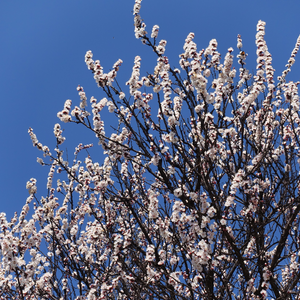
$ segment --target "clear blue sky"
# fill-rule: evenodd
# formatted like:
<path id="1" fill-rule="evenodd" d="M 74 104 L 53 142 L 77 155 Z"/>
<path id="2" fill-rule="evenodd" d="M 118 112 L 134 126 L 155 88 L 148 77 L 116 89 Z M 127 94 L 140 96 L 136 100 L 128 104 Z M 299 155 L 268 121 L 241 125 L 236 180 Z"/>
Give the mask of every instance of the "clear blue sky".
<path id="1" fill-rule="evenodd" d="M 46 194 L 46 180 L 49 169 L 38 164 L 35 159 L 42 154 L 33 147 L 27 131 L 31 126 L 42 143 L 54 147 L 53 125 L 59 121 L 55 114 L 62 109 L 66 99 L 72 99 L 76 106 L 79 102 L 76 88 L 78 84 L 84 86 L 88 99 L 94 95 L 99 101 L 104 95 L 97 87 L 90 71 L 85 67 L 84 56 L 87 50 L 93 50 L 94 59 L 99 59 L 106 73 L 120 57 L 124 62 L 119 72 L 118 80 L 121 84 L 129 79 L 135 55 L 142 56 L 142 72 L 152 72 L 156 59 L 151 50 L 135 39 L 132 11 L 134 0 L 26 0 L 2 0 L 0 6 L 0 70 L 1 104 L 0 132 L 1 136 L 0 161 L 0 188 L 1 192 L 0 212 L 5 211 L 10 218 L 15 210 L 19 212 L 28 195 L 25 185 L 32 176 L 38 179 L 38 197 Z M 205 48 L 212 38 L 216 38 L 219 44 L 218 49 L 224 55 L 226 50 L 232 46 L 237 54 L 236 43 L 237 34 L 242 34 L 244 49 L 249 55 L 247 68 L 255 70 L 255 38 L 257 21 L 261 19 L 266 22 L 266 39 L 278 76 L 286 64 L 300 31 L 300 1 L 278 0 L 253 0 L 249 1 L 231 0 L 204 1 L 200 0 L 143 0 L 141 14 L 150 33 L 153 25 L 158 24 L 160 28 L 159 38 L 168 40 L 166 53 L 169 57 L 171 66 L 178 66 L 178 55 L 183 52 L 182 47 L 189 32 L 194 32 L 198 49 Z M 81 142 L 96 142 L 92 135 L 86 136 L 75 124 L 63 125 L 68 142 L 68 152 L 71 160 L 75 144 Z M 291 73 L 287 80 L 300 80 L 300 54 Z M 101 150 L 98 157 L 93 158 L 102 162 Z"/>

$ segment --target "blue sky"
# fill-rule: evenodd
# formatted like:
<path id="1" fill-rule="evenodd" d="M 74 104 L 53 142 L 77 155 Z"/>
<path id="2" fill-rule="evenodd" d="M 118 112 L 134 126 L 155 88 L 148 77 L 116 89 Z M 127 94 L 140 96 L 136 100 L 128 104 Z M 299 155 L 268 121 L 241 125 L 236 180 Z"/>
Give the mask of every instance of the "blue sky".
<path id="1" fill-rule="evenodd" d="M 49 168 L 40 166 L 36 161 L 36 157 L 42 154 L 33 147 L 27 132 L 28 128 L 32 127 L 39 140 L 53 149 L 55 142 L 53 134 L 53 125 L 59 121 L 55 114 L 62 109 L 66 99 L 72 99 L 74 105 L 80 103 L 76 88 L 80 84 L 87 94 L 88 99 L 94 95 L 99 101 L 104 95 L 96 85 L 90 71 L 85 67 L 84 56 L 87 50 L 92 50 L 95 59 L 99 59 L 106 73 L 120 57 L 123 61 L 117 79 L 122 85 L 130 78 L 134 57 L 139 54 L 142 59 L 142 75 L 153 70 L 156 59 L 151 50 L 135 39 L 132 12 L 134 0 L 66 0 L 62 1 L 56 0 L 0 1 L 0 71 L 1 105 L 0 132 L 1 136 L 0 161 L 0 187 L 1 193 L 0 212 L 5 211 L 10 218 L 14 211 L 20 211 L 28 195 L 25 185 L 32 176 L 38 180 L 38 197 L 46 194 L 46 181 Z M 219 52 L 224 56 L 228 48 L 232 46 L 237 54 L 236 43 L 237 34 L 242 34 L 244 50 L 248 55 L 248 68 L 254 71 L 256 58 L 255 51 L 256 22 L 261 19 L 266 22 L 266 38 L 269 50 L 273 57 L 273 65 L 278 76 L 286 64 L 300 31 L 300 1 L 256 0 L 249 1 L 231 0 L 226 1 L 174 0 L 143 0 L 141 14 L 150 33 L 153 25 L 160 25 L 159 39 L 164 39 L 168 41 L 166 53 L 169 57 L 171 66 L 178 67 L 178 55 L 183 52 L 182 47 L 187 34 L 194 31 L 198 49 L 206 48 L 211 39 L 217 38 Z M 64 134 L 68 141 L 67 146 L 70 159 L 78 142 L 97 143 L 92 135 L 88 135 L 74 124 L 63 124 Z M 288 80 L 300 80 L 300 57 L 296 61 Z M 98 158 L 93 156 L 94 160 L 102 161 L 101 150 Z"/>

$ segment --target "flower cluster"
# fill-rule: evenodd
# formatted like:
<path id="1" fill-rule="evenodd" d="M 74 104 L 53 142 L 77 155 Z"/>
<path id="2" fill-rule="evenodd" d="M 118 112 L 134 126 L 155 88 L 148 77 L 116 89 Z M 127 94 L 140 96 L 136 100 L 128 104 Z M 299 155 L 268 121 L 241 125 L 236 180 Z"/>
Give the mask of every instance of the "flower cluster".
<path id="1" fill-rule="evenodd" d="M 26 185 L 26 189 L 28 189 L 29 194 L 32 195 L 36 193 L 37 192 L 36 181 L 37 183 L 36 179 L 32 178 L 31 177 L 30 181 L 28 181 Z"/>
<path id="2" fill-rule="evenodd" d="M 62 132 L 60 124 L 56 123 L 54 127 L 54 134 L 57 140 L 57 141 L 58 144 L 62 144 L 64 142 L 66 138 L 62 136 Z"/>
<path id="3" fill-rule="evenodd" d="M 158 25 L 154 25 L 152 29 L 151 38 L 157 38 L 159 30 L 159 26 Z"/>
<path id="4" fill-rule="evenodd" d="M 135 32 L 135 36 L 137 39 L 142 38 L 148 33 L 145 30 L 146 25 L 142 20 L 139 14 L 141 8 L 141 4 L 142 0 L 135 0 L 134 9 L 133 7 L 134 20 Z"/>
<path id="5" fill-rule="evenodd" d="M 64 105 L 64 109 L 61 111 L 57 113 L 57 116 L 61 121 L 66 123 L 71 121 L 71 118 L 70 113 L 72 101 L 70 100 L 66 100 Z"/>
<path id="6" fill-rule="evenodd" d="M 108 73 L 104 73 L 103 71 L 103 67 L 101 65 L 99 60 L 94 61 L 92 58 L 93 57 L 92 50 L 91 52 L 90 50 L 86 52 L 85 59 L 86 64 L 89 70 L 91 70 L 94 74 L 94 78 L 96 82 L 99 87 L 103 87 L 107 85 L 111 85 L 117 75 L 117 70 L 118 72 L 119 68 L 123 61 L 120 59 L 113 65 L 113 69 Z M 84 108 L 85 106 L 84 107 L 85 101 L 80 108 Z"/>

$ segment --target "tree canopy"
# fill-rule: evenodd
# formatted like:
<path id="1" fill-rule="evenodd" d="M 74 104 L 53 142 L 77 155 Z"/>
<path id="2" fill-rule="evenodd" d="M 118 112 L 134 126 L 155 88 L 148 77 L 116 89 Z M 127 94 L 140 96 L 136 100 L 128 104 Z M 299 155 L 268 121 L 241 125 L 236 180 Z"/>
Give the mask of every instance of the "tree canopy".
<path id="1" fill-rule="evenodd" d="M 44 155 L 37 161 L 44 166 L 48 166 L 47 191 L 42 199 L 37 197 L 37 181 L 33 178 L 26 183 L 29 194 L 21 213 L 7 221 L 5 213 L 0 214 L 0 299 L 244 299 L 300 299 L 300 271 L 299 267 L 300 241 L 299 223 L 300 217 L 299 135 L 300 127 L 298 82 L 286 82 L 286 76 L 290 72 L 300 45 L 300 36 L 280 77 L 274 78 L 272 59 L 265 40 L 265 22 L 259 21 L 257 25 L 256 44 L 257 63 L 254 74 L 246 66 L 247 53 L 238 34 L 235 50 L 230 47 L 223 58 L 217 49 L 218 43 L 214 38 L 205 49 L 198 50 L 192 32 L 187 37 L 176 69 L 165 54 L 167 40 L 158 40 L 159 26 L 155 24 L 150 35 L 146 31 L 146 25 L 140 15 L 141 0 L 136 0 L 133 9 L 135 34 L 157 59 L 154 69 L 140 75 L 142 57 L 135 56 L 132 74 L 125 86 L 117 81 L 117 75 L 123 60 L 118 60 L 109 71 L 104 70 L 99 60 L 94 60 L 92 51 L 86 52 L 85 61 L 104 97 L 99 100 L 92 96 L 89 101 L 83 86 L 78 86 L 79 104 L 75 105 L 68 99 L 57 115 L 61 122 L 74 123 L 74 134 L 78 125 L 95 134 L 95 144 L 78 144 L 71 160 L 61 147 L 65 140 L 61 123 L 54 124 L 54 133 L 57 144 L 54 150 L 40 143 L 32 128 L 28 131 L 33 144 Z M 110 113 L 113 134 L 106 134 L 102 115 Z M 96 158 L 89 154 L 89 150 L 96 147 L 104 153 Z"/>

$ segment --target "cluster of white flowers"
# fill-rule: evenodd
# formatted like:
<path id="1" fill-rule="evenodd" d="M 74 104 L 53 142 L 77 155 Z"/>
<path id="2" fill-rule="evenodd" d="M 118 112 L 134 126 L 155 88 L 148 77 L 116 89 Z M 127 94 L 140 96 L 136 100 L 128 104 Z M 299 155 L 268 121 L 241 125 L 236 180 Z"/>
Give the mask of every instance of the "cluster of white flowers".
<path id="1" fill-rule="evenodd" d="M 196 55 L 197 57 L 197 47 L 195 43 L 193 40 L 195 36 L 195 34 L 191 32 L 192 33 L 189 33 L 185 41 L 183 48 L 185 52 L 179 56 L 181 59 L 179 63 L 184 70 L 188 65 L 187 60 L 189 59 L 193 59 Z"/>
<path id="2" fill-rule="evenodd" d="M 37 183 L 36 179 L 32 178 L 31 177 L 30 182 L 29 180 L 26 184 L 26 190 L 27 188 L 30 195 L 37 193 L 35 192 L 37 192 L 36 181 Z"/>
<path id="3" fill-rule="evenodd" d="M 90 50 L 86 52 L 85 59 L 86 64 L 89 70 L 91 70 L 94 74 L 94 78 L 96 82 L 99 87 L 103 87 L 107 85 L 111 86 L 114 79 L 117 75 L 117 70 L 118 72 L 120 65 L 124 62 L 120 59 L 113 65 L 113 69 L 108 73 L 103 73 L 103 68 L 100 63 L 100 59 L 95 61 L 91 58 L 93 57 L 92 51 L 90 51 Z M 82 105 L 81 108 L 82 108 L 86 107 Z"/>
<path id="4" fill-rule="evenodd" d="M 163 140 L 168 143 L 177 143 L 179 139 L 175 134 L 175 132 L 171 132 L 168 134 L 164 134 L 162 137 Z"/>
<path id="5" fill-rule="evenodd" d="M 272 66 L 272 58 L 270 53 L 269 53 L 267 45 L 264 38 L 265 34 L 265 27 L 266 23 L 262 21 L 259 21 L 257 25 L 256 43 L 257 49 L 257 76 L 262 77 L 263 77 L 263 73 L 265 73 L 268 86 L 268 89 L 270 93 L 269 97 L 272 97 L 272 92 L 275 87 L 273 78 L 274 72 L 275 71 Z M 261 79 L 259 77 L 258 83 Z"/>
<path id="6" fill-rule="evenodd" d="M 141 62 L 140 64 L 141 59 L 140 56 L 136 56 L 134 61 L 134 65 L 132 69 L 132 73 L 131 77 L 126 83 L 126 85 L 129 85 L 130 93 L 132 95 L 140 88 L 142 87 L 143 83 L 142 81 L 139 81 L 140 74 L 140 70 Z"/>
<path id="7" fill-rule="evenodd" d="M 231 195 L 235 195 L 237 191 L 238 188 L 242 187 L 245 183 L 244 179 L 245 173 L 246 172 L 242 169 L 239 169 L 238 171 L 233 178 L 232 181 L 230 188 L 230 193 Z"/>
<path id="8" fill-rule="evenodd" d="M 61 121 L 66 123 L 71 121 L 71 118 L 70 113 L 72 101 L 68 99 L 68 100 L 65 101 L 64 108 L 63 110 L 57 113 L 57 116 Z"/>
<path id="9" fill-rule="evenodd" d="M 34 129 L 30 128 L 29 127 L 28 132 L 32 141 L 34 147 L 36 147 L 40 150 L 44 152 L 44 154 L 43 152 L 44 157 L 49 156 L 51 156 L 51 153 L 48 147 L 47 146 L 43 146 L 38 140 L 36 136 L 33 132 L 33 130 Z"/>
<path id="10" fill-rule="evenodd" d="M 62 136 L 62 132 L 60 124 L 56 123 L 54 127 L 54 134 L 57 140 L 57 141 L 58 144 L 62 144 L 64 142 L 66 138 Z"/>
<path id="11" fill-rule="evenodd" d="M 159 30 L 159 26 L 158 25 L 154 25 L 152 29 L 151 38 L 157 38 Z"/>
<path id="12" fill-rule="evenodd" d="M 165 49 L 167 42 L 166 40 L 161 40 L 156 48 L 155 48 L 156 50 L 159 55 L 163 55 L 165 51 Z"/>
<path id="13" fill-rule="evenodd" d="M 39 149 L 42 149 L 42 144 L 40 144 L 36 136 L 33 132 L 32 128 L 29 128 L 28 131 L 29 134 L 32 142 L 33 144 L 33 146 L 37 146 Z"/>
<path id="14" fill-rule="evenodd" d="M 147 33 L 145 30 L 146 25 L 142 20 L 139 14 L 141 8 L 141 4 L 142 0 L 135 0 L 133 11 L 134 16 L 135 36 L 138 39 L 144 37 Z"/>
<path id="15" fill-rule="evenodd" d="M 81 102 L 80 103 L 80 108 L 83 109 L 87 106 L 87 98 L 85 93 L 82 87 L 79 85 L 77 88 L 78 93 L 80 97 Z"/>
<path id="16" fill-rule="evenodd" d="M 51 166 L 50 170 L 48 174 L 47 183 L 47 189 L 51 189 L 52 187 L 53 178 L 55 170 L 56 165 L 56 161 L 55 160 Z"/>
<path id="17" fill-rule="evenodd" d="M 291 56 L 288 61 L 288 64 L 286 64 L 286 68 L 282 73 L 282 75 L 278 77 L 278 80 L 283 83 L 284 82 L 287 75 L 291 70 L 292 65 L 295 63 L 295 57 L 299 50 L 300 44 L 300 36 L 299 34 L 297 41 L 293 50 L 292 51 Z"/>
<path id="18" fill-rule="evenodd" d="M 95 132 L 97 137 L 99 137 L 99 134 L 105 135 L 104 128 L 104 123 L 101 119 L 100 114 L 99 112 L 105 107 L 108 101 L 107 98 L 103 98 L 98 104 L 97 101 L 93 96 L 90 101 L 91 102 L 93 118 L 93 128 Z"/>
<path id="19" fill-rule="evenodd" d="M 239 34 L 237 37 L 237 48 L 241 50 L 242 46 L 243 47 L 241 35 Z"/>
<path id="20" fill-rule="evenodd" d="M 148 192 L 149 202 L 149 218 L 151 219 L 155 219 L 159 216 L 158 209 L 158 200 L 157 195 L 153 190 L 149 190 Z"/>

